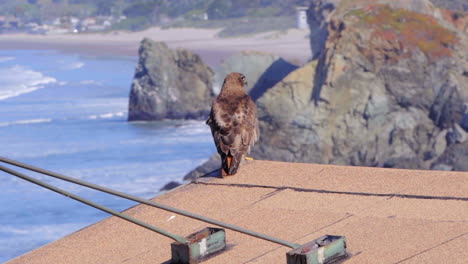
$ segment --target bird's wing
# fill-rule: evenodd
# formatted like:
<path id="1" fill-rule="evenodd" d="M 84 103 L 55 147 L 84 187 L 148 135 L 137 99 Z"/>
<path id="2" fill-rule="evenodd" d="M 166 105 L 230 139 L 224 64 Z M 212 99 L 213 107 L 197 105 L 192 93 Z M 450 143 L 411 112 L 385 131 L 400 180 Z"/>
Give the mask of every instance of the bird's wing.
<path id="1" fill-rule="evenodd" d="M 247 97 L 243 105 L 244 117 L 243 123 L 242 121 L 243 126 L 241 134 L 242 142 L 241 142 L 243 146 L 247 146 L 248 148 L 246 152 L 250 152 L 250 147 L 254 145 L 254 143 L 258 140 L 259 132 L 258 125 L 257 112 L 256 105 L 250 97 Z"/>
<path id="2" fill-rule="evenodd" d="M 212 107 L 210 115 L 206 123 L 210 126 L 212 133 L 218 152 L 221 152 L 227 155 L 229 152 L 229 145 L 231 145 L 234 140 L 232 133 L 232 119 L 229 114 L 226 110 L 226 102 L 215 100 Z"/>

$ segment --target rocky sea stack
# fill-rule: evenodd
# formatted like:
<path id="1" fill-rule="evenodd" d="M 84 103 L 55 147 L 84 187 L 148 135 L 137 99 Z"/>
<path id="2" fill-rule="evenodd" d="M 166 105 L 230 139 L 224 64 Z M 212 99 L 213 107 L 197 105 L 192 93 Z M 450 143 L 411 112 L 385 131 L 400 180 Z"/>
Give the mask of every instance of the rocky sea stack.
<path id="1" fill-rule="evenodd" d="M 170 50 L 164 42 L 156 42 L 146 38 L 141 43 L 139 50 L 139 61 L 135 73 L 130 93 L 128 121 L 149 120 L 160 120 L 165 118 L 172 119 L 205 119 L 209 112 L 212 99 L 214 95 L 212 89 L 214 73 L 201 59 L 198 55 L 184 49 Z"/>

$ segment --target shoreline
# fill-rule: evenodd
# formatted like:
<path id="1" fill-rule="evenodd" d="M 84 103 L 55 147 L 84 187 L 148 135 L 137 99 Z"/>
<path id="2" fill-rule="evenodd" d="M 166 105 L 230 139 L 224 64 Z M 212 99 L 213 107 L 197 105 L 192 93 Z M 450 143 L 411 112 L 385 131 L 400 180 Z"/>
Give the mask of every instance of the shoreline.
<path id="1" fill-rule="evenodd" d="M 21 33 L 0 35 L 0 50 L 37 49 L 57 50 L 61 52 L 108 56 L 138 56 L 138 50 L 141 40 L 146 37 L 150 38 L 156 41 L 165 41 L 170 48 L 185 48 L 200 55 L 205 63 L 212 67 L 216 67 L 226 58 L 235 53 L 250 50 L 274 54 L 300 64 L 305 63 L 311 56 L 308 37 L 309 31 L 292 29 L 285 32 L 269 32 L 234 38 L 220 38 L 215 35 L 220 30 L 210 29 L 178 28 L 168 29 L 162 29 L 156 27 L 138 32 L 131 32 L 115 31 L 107 33 L 48 35 L 34 35 Z"/>

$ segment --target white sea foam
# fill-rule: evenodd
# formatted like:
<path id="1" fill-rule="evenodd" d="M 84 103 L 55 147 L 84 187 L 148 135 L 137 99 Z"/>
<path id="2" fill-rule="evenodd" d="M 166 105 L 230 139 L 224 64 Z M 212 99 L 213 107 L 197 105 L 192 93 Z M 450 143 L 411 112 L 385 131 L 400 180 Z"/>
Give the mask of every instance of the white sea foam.
<path id="1" fill-rule="evenodd" d="M 187 123 L 180 127 L 179 131 L 177 131 L 177 134 L 188 135 L 204 134 L 208 132 L 209 131 L 209 127 L 206 125 L 205 121 L 190 121 L 192 122 L 187 122 Z"/>
<path id="2" fill-rule="evenodd" d="M 91 120 L 100 119 L 108 119 L 116 117 L 121 117 L 125 116 L 126 113 L 124 112 L 116 112 L 114 113 L 108 113 L 97 115 L 92 115 L 88 116 L 88 119 L 93 119 Z"/>
<path id="3" fill-rule="evenodd" d="M 82 68 L 84 65 L 85 67 L 85 63 L 83 62 L 77 61 L 79 62 L 75 62 L 65 65 L 64 65 L 63 69 L 68 70 L 74 70 Z"/>
<path id="4" fill-rule="evenodd" d="M 130 164 L 125 164 L 121 165 L 115 164 L 111 166 L 103 166 L 98 168 L 88 169 L 75 169 L 66 171 L 66 174 L 87 181 L 92 181 L 103 186 L 146 198 L 154 197 L 165 184 L 171 181 L 180 181 L 184 175 L 197 166 L 207 160 L 206 158 L 200 159 L 184 159 L 159 161 L 155 160 L 149 163 L 141 162 Z M 79 191 L 80 186 L 67 186 L 68 190 L 75 192 Z"/>
<path id="5" fill-rule="evenodd" d="M 43 225 L 30 225 L 21 227 L 5 225 L 0 226 L 0 252 L 5 253 L 0 256 L 0 261 L 7 260 L 15 257 L 46 243 L 56 240 L 65 236 L 90 224 L 88 223 L 73 223 L 61 224 L 53 223 L 55 224 Z"/>
<path id="6" fill-rule="evenodd" d="M 54 224 L 48 225 L 30 226 L 22 228 L 17 227 L 13 226 L 0 226 L 0 233 L 3 233 L 11 235 L 20 236 L 26 236 L 31 237 L 32 234 L 40 234 L 40 239 L 45 240 L 55 240 L 64 236 L 82 227 L 86 224 L 76 223 L 70 224 Z"/>
<path id="7" fill-rule="evenodd" d="M 16 65 L 11 67 L 5 68 L 0 68 L 0 100 L 12 97 L 31 92 L 38 89 L 44 88 L 48 84 L 56 83 L 58 81 L 52 77 L 46 76 L 40 72 L 35 71 L 31 70 L 19 65 Z"/>
<path id="8" fill-rule="evenodd" d="M 45 147 L 41 144 L 34 144 L 33 147 L 37 146 L 39 148 L 45 149 L 40 151 L 25 151 L 21 152 L 17 151 L 5 150 L 3 154 L 13 159 L 19 159 L 17 160 L 25 159 L 29 159 L 42 158 L 50 156 L 76 155 L 76 154 L 88 151 L 92 151 L 96 149 L 90 147 L 80 148 L 80 146 L 72 145 L 66 145 L 63 147 L 54 147 L 56 148 Z"/>
<path id="9" fill-rule="evenodd" d="M 102 83 L 94 80 L 84 80 L 79 82 L 81 83 L 79 84 L 86 85 L 102 85 Z"/>
<path id="10" fill-rule="evenodd" d="M 0 57 L 0 63 L 11 61 L 17 59 L 14 57 L 6 56 L 8 57 Z"/>
<path id="11" fill-rule="evenodd" d="M 42 123 L 47 123 L 52 121 L 52 119 L 46 118 L 42 118 L 40 119 L 20 120 L 10 122 L 6 122 L 0 123 L 0 127 L 3 127 L 15 125 L 33 124 Z"/>
<path id="12" fill-rule="evenodd" d="M 0 256 L 0 262 L 6 261 L 33 249 L 44 244 L 55 240 L 65 236 L 90 224 L 88 223 L 81 223 L 59 224 L 54 223 L 49 225 L 31 225 L 20 227 L 16 225 L 0 225 L 0 252 L 3 252 Z"/>

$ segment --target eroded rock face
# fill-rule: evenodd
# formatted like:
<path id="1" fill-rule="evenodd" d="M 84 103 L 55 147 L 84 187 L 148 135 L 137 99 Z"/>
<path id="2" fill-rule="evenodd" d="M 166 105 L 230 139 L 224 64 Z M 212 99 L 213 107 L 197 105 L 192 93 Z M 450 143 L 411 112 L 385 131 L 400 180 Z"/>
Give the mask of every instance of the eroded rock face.
<path id="1" fill-rule="evenodd" d="M 325 43 L 327 39 L 328 35 L 328 24 L 330 20 L 332 14 L 338 4 L 339 4 L 340 0 L 316 0 L 312 1 L 307 12 L 307 18 L 309 26 L 310 32 L 310 43 L 312 56 L 312 60 L 317 59 L 324 51 L 325 47 Z"/>
<path id="2" fill-rule="evenodd" d="M 139 51 L 139 62 L 136 69 L 130 93 L 128 121 L 145 120 L 158 120 L 166 118 L 173 119 L 204 119 L 208 115 L 214 95 L 212 89 L 212 85 L 214 73 L 200 58 L 199 56 L 187 50 L 182 49 L 174 50 L 169 49 L 165 43 L 161 42 L 155 42 L 149 39 L 144 39 L 141 43 Z"/>
<path id="3" fill-rule="evenodd" d="M 409 9 L 402 9 L 403 1 L 395 1 L 390 5 L 381 4 L 363 5 L 359 8 L 338 5 L 327 23 L 327 39 L 322 52 L 316 60 L 293 72 L 259 98 L 257 102 L 261 132 L 260 142 L 255 146 L 253 156 L 257 158 L 289 161 L 421 169 L 448 168 L 464 171 L 459 155 L 467 155 L 462 146 L 466 142 L 464 129 L 466 116 L 464 106 L 468 102 L 467 49 L 466 37 L 454 28 L 447 28 L 430 14 L 433 6 L 424 1 L 407 1 Z M 419 9 L 424 13 L 410 12 Z"/>
<path id="4" fill-rule="evenodd" d="M 245 75 L 248 82 L 246 89 L 247 91 L 254 101 L 258 99 L 265 91 L 272 87 L 294 70 L 299 67 L 276 55 L 255 51 L 243 51 L 227 58 L 221 65 L 217 75 L 217 83 L 221 85 L 225 76 L 232 72 L 239 72 Z"/>

